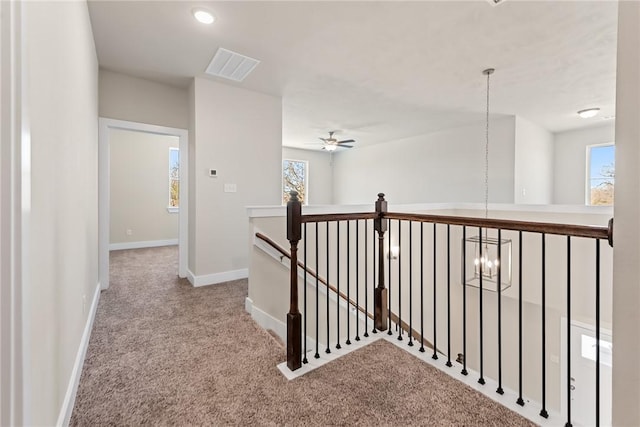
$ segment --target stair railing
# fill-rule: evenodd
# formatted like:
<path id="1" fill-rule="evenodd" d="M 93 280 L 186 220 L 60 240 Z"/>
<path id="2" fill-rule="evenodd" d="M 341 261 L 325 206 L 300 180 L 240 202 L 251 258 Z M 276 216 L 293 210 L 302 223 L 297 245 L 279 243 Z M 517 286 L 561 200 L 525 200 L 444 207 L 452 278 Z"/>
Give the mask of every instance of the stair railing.
<path id="1" fill-rule="evenodd" d="M 414 223 L 419 225 L 420 290 L 420 351 L 424 352 L 425 335 L 424 328 L 424 284 L 425 224 L 432 224 L 431 237 L 433 241 L 432 324 L 433 359 L 438 359 L 437 340 L 438 289 L 442 287 L 436 269 L 436 257 L 446 257 L 447 344 L 445 351 L 447 368 L 452 366 L 451 333 L 451 226 L 462 228 L 462 265 L 466 264 L 466 249 L 467 231 L 477 231 L 481 258 L 483 243 L 489 230 L 497 231 L 497 241 L 502 242 L 502 232 L 517 232 L 518 298 L 518 393 L 517 404 L 524 406 L 523 389 L 523 282 L 523 236 L 533 234 L 540 235 L 542 281 L 541 285 L 542 331 L 541 354 L 541 417 L 548 418 L 546 398 L 546 315 L 547 310 L 546 291 L 546 237 L 552 235 L 565 237 L 567 262 L 565 287 L 566 307 L 566 339 L 570 344 L 571 326 L 571 297 L 572 285 L 571 258 L 572 238 L 592 239 L 595 243 L 595 261 L 596 399 L 595 405 L 597 425 L 600 419 L 600 266 L 601 240 L 607 240 L 612 247 L 613 218 L 606 227 L 439 215 L 388 212 L 387 203 L 382 192 L 378 195 L 374 212 L 338 214 L 304 215 L 296 192 L 290 192 L 291 198 L 287 205 L 287 238 L 291 245 L 290 306 L 287 316 L 287 366 L 292 370 L 298 370 L 307 361 L 306 340 L 303 348 L 303 330 L 306 337 L 307 287 L 307 231 L 309 224 L 315 232 L 316 326 L 316 349 L 314 357 L 320 358 L 318 347 L 319 299 L 317 294 L 319 281 L 319 224 L 324 223 L 326 257 L 324 263 L 327 285 L 333 282 L 328 275 L 335 273 L 337 282 L 336 293 L 340 296 L 341 263 L 340 248 L 346 246 L 347 269 L 351 264 L 351 225 L 355 224 L 355 256 L 356 304 L 350 297 L 350 279 L 354 272 L 347 272 L 347 304 L 355 306 L 364 313 L 364 336 L 368 336 L 368 306 L 363 310 L 359 303 L 360 243 L 361 222 L 364 222 L 364 274 L 373 271 L 372 280 L 364 279 L 365 307 L 369 302 L 368 283 L 373 283 L 373 333 L 384 331 L 393 336 L 392 326 L 395 322 L 399 341 L 407 331 L 408 346 L 414 346 L 413 309 L 413 277 Z M 484 326 L 483 279 L 487 269 L 482 263 L 479 268 L 479 325 L 478 332 L 479 354 L 479 384 L 485 384 L 484 369 Z M 401 237 L 408 234 L 408 267 L 402 268 L 402 254 L 397 254 L 397 294 L 392 295 L 392 260 L 394 256 L 391 245 L 392 221 L 397 223 L 397 247 L 402 247 Z M 503 394 L 502 349 L 502 287 L 497 285 L 497 366 L 497 394 Z M 462 364 L 461 374 L 468 375 L 467 364 L 467 285 L 462 288 L 462 354 L 457 355 Z M 566 388 L 562 395 L 566 402 L 566 425 L 571 426 L 571 362 L 570 345 L 566 347 Z M 304 301 L 305 325 L 299 308 L 298 279 L 300 266 L 304 269 Z M 326 305 L 326 353 L 330 353 L 330 304 L 327 292 Z M 369 246 L 367 239 L 370 221 L 376 243 L 371 245 L 373 269 L 367 266 Z M 340 308 L 338 303 L 335 325 L 336 349 L 341 349 Z M 444 254 L 438 249 L 437 230 L 446 228 L 446 249 Z M 408 293 L 409 322 L 403 320 L 402 303 Z M 298 243 L 304 240 L 304 263 L 298 260 Z M 409 288 L 402 289 L 403 275 L 408 270 Z M 502 263 L 495 267 L 498 275 L 497 283 L 501 285 Z M 340 231 L 340 223 L 346 224 L 346 242 Z M 390 308 L 393 301 L 397 307 L 397 315 L 392 317 Z M 360 340 L 358 321 L 356 317 L 356 340 Z M 461 282 L 466 284 L 465 268 L 462 268 Z M 349 328 L 345 344 L 350 344 L 351 333 Z M 334 249 L 336 265 L 330 266 Z M 347 329 L 351 317 L 347 314 Z"/>

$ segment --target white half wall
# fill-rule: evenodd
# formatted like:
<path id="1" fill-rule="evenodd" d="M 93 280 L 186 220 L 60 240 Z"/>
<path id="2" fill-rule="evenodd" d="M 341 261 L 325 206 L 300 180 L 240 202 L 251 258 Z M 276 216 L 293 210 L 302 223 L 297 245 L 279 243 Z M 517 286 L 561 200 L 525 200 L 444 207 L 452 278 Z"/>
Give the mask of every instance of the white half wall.
<path id="1" fill-rule="evenodd" d="M 615 123 L 609 122 L 603 125 L 582 129 L 563 132 L 554 134 L 554 177 L 553 200 L 554 204 L 577 204 L 584 205 L 586 200 L 586 151 L 588 145 L 615 142 Z"/>
<path id="2" fill-rule="evenodd" d="M 515 122 L 515 154 L 514 177 L 514 204 L 551 204 L 553 200 L 553 185 L 554 163 L 553 136 L 550 132 L 534 123 L 521 117 L 517 116 Z"/>
<path id="3" fill-rule="evenodd" d="M 109 132 L 110 164 L 110 244 L 166 240 L 178 240 L 178 214 L 168 212 L 169 200 L 169 148 L 179 148 L 179 137 L 170 135 L 162 135 L 125 129 L 111 128 Z"/>
<path id="4" fill-rule="evenodd" d="M 374 203 L 377 193 L 384 192 L 391 203 L 484 202 L 485 129 L 483 125 L 467 126 L 346 151 L 336 154 L 334 158 L 334 204 Z M 512 203 L 514 198 L 514 155 L 515 117 L 507 117 L 491 121 L 489 176 L 489 201 L 495 203 Z"/>
<path id="5" fill-rule="evenodd" d="M 282 159 L 303 160 L 308 162 L 308 200 L 310 205 L 327 205 L 333 203 L 333 178 L 332 157 L 329 152 L 323 151 L 298 149 L 290 147 L 282 147 Z"/>
<path id="6" fill-rule="evenodd" d="M 190 218 L 190 240 L 189 270 L 197 277 L 246 269 L 249 265 L 248 238 L 248 225 L 245 208 L 250 205 L 281 205 L 282 111 L 282 99 L 204 79 L 196 78 L 192 84 L 191 92 L 193 117 L 190 132 L 189 170 L 193 172 L 190 191 L 193 208 Z M 209 177 L 209 169 L 217 169 L 217 177 Z"/>
<path id="7" fill-rule="evenodd" d="M 187 129 L 189 124 L 188 94 L 187 89 L 175 87 L 103 69 L 99 70 L 99 115 L 102 117 L 183 129 Z"/>

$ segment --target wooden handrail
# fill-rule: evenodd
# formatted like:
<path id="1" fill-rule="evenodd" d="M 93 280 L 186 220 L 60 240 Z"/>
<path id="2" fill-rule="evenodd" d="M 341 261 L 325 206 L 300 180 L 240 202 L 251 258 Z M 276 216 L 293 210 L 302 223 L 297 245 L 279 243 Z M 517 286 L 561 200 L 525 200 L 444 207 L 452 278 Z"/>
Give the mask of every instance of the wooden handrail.
<path id="1" fill-rule="evenodd" d="M 474 227 L 519 231 L 579 237 L 602 239 L 609 239 L 610 228 L 605 227 L 537 222 L 497 219 L 422 214 L 402 213 L 389 212 L 384 214 L 384 218 L 400 220 L 445 224 Z"/>
<path id="2" fill-rule="evenodd" d="M 336 294 L 340 296 L 343 300 L 347 301 L 368 317 L 374 319 L 373 314 L 366 312 L 364 308 L 359 305 L 342 292 L 338 292 L 337 288 L 330 284 L 313 270 L 307 267 L 300 261 L 298 261 L 298 266 L 309 273 L 312 278 L 317 278 L 319 283 L 321 283 Z M 290 260 L 291 258 L 288 252 L 274 241 L 264 234 L 257 232 L 255 236 L 266 243 L 278 252 L 284 257 Z M 395 313 L 391 312 L 391 318 L 393 322 L 400 325 L 403 330 L 409 330 L 409 325 L 405 322 L 400 320 Z M 419 342 L 421 333 L 411 328 L 411 335 L 415 340 Z M 432 343 L 425 339 L 423 341 L 423 345 L 431 349 L 433 349 Z"/>
<path id="3" fill-rule="evenodd" d="M 411 213 L 383 212 L 381 216 L 386 219 L 391 219 L 464 226 L 508 230 L 529 232 L 578 237 L 602 239 L 612 241 L 612 226 L 607 227 L 539 222 L 471 217 L 467 217 Z M 329 222 L 368 219 L 377 219 L 381 215 L 375 212 L 367 213 L 348 213 L 301 215 L 301 223 Z"/>
<path id="4" fill-rule="evenodd" d="M 301 223 L 329 222 L 340 221 L 354 220 L 365 219 L 374 219 L 378 218 L 378 214 L 375 212 L 368 212 L 364 213 L 345 213 L 325 214 L 301 215 Z"/>

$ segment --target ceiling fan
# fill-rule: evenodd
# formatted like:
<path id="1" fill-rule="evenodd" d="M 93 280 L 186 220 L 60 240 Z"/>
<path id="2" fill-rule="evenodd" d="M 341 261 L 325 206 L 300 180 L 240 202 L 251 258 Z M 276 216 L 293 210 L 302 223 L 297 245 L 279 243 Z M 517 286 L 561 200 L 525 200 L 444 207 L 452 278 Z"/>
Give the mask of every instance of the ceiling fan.
<path id="1" fill-rule="evenodd" d="M 329 138 L 324 138 L 320 137 L 319 139 L 323 141 L 323 145 L 322 149 L 330 152 L 334 151 L 338 148 L 353 148 L 353 145 L 346 145 L 351 143 L 355 143 L 355 140 L 351 139 L 339 141 L 333 136 L 336 131 L 329 131 Z"/>

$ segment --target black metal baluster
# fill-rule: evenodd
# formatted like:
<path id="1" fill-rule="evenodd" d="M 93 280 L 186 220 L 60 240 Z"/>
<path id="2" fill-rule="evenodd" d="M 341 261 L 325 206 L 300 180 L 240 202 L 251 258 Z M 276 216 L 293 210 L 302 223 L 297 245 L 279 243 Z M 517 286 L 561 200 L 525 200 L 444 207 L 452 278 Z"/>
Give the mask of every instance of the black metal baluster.
<path id="1" fill-rule="evenodd" d="M 318 221 L 315 224 L 315 257 L 316 279 L 316 331 L 315 338 L 316 345 L 314 358 L 318 359 L 320 357 L 319 352 L 319 234 Z"/>
<path id="2" fill-rule="evenodd" d="M 468 372 L 466 368 L 467 355 L 466 348 L 466 292 L 467 288 L 466 281 L 466 226 L 463 226 L 462 231 L 463 235 L 462 240 L 462 275 L 463 297 L 463 351 L 462 355 L 463 367 L 461 374 L 468 375 Z"/>
<path id="3" fill-rule="evenodd" d="M 567 235 L 567 338 L 566 342 L 567 352 L 567 376 L 566 381 L 567 391 L 567 422 L 565 423 L 565 427 L 572 427 L 571 418 L 571 340 L 571 237 Z"/>
<path id="4" fill-rule="evenodd" d="M 328 354 L 331 353 L 330 346 L 330 317 L 329 313 L 330 299 L 330 291 L 329 287 L 330 283 L 330 252 L 329 229 L 329 223 L 327 220 L 326 225 L 326 276 L 327 280 L 326 295 L 326 334 L 327 344 L 325 352 Z"/>
<path id="5" fill-rule="evenodd" d="M 542 408 L 539 415 L 546 418 L 550 417 L 546 409 L 546 237 L 545 233 L 542 233 Z"/>
<path id="6" fill-rule="evenodd" d="M 437 352 L 437 315 L 436 311 L 437 303 L 437 292 L 436 294 L 437 285 L 436 264 L 437 258 L 436 254 L 437 250 L 436 245 L 436 230 L 437 224 L 433 222 L 433 350 L 432 359 L 436 360 L 438 359 Z"/>
<path id="7" fill-rule="evenodd" d="M 504 391 L 502 387 L 502 335 L 501 322 L 502 318 L 501 314 L 502 310 L 501 304 L 502 296 L 501 273 L 503 261 L 501 257 L 501 229 L 498 229 L 498 234 L 497 257 L 498 261 L 497 270 L 497 282 L 498 304 L 498 387 L 496 391 L 499 394 L 504 394 Z"/>
<path id="8" fill-rule="evenodd" d="M 409 323 L 409 329 L 408 333 L 409 339 L 408 346 L 414 346 L 412 336 L 413 332 L 412 321 L 413 316 L 412 315 L 412 308 L 413 304 L 412 299 L 412 275 L 413 277 L 412 268 L 412 258 L 413 260 L 412 251 L 412 221 L 409 221 L 409 318 L 410 316 Z"/>
<path id="9" fill-rule="evenodd" d="M 596 386 L 595 390 L 596 396 L 596 427 L 600 427 L 600 344 L 601 346 L 600 337 L 600 240 L 596 238 L 596 309 L 596 326 L 595 324 L 596 330 L 595 332 L 596 336 Z"/>
<path id="10" fill-rule="evenodd" d="M 337 277 L 336 281 L 337 291 L 337 298 L 336 309 L 337 319 L 336 323 L 337 333 L 337 340 L 336 349 L 341 349 L 340 338 L 340 278 L 340 221 L 336 221 L 336 261 Z M 350 303 L 347 299 L 347 317 L 349 312 L 350 307 Z"/>
<path id="11" fill-rule="evenodd" d="M 392 233 L 391 220 L 389 220 L 388 235 L 388 257 L 387 255 L 388 263 L 388 320 L 389 324 L 387 335 L 393 335 L 391 324 L 392 318 L 391 314 L 392 312 L 392 307 L 391 303 L 392 295 L 391 276 L 392 278 L 391 269 L 391 235 Z"/>
<path id="12" fill-rule="evenodd" d="M 356 220 L 355 224 L 356 226 L 356 263 L 355 261 L 356 267 L 356 314 L 355 312 L 356 322 L 355 320 L 356 331 L 355 340 L 360 342 L 359 331 L 359 310 L 357 309 L 359 306 L 359 272 L 360 268 L 359 259 L 359 226 L 360 220 Z"/>
<path id="13" fill-rule="evenodd" d="M 478 383 L 484 385 L 485 381 L 483 375 L 483 284 L 484 266 L 485 262 L 483 261 L 485 254 L 483 254 L 482 228 L 479 228 L 480 261 L 479 265 L 480 269 L 479 280 L 479 333 L 480 331 L 479 340 L 480 372 L 480 377 Z"/>
<path id="14" fill-rule="evenodd" d="M 398 220 L 398 290 L 398 304 L 399 308 L 398 313 L 398 322 L 396 326 L 398 330 L 398 335 L 397 339 L 402 341 L 402 291 L 401 293 L 402 285 L 402 280 L 401 273 L 402 275 L 401 262 L 401 220 Z"/>
<path id="15" fill-rule="evenodd" d="M 373 270 L 372 275 L 372 282 L 373 290 L 372 295 L 375 295 L 375 289 L 377 281 L 376 278 L 376 267 L 377 269 L 376 262 L 377 258 L 376 257 L 376 247 L 377 249 L 376 240 L 376 233 L 375 229 L 374 220 L 372 220 L 372 234 L 373 232 L 372 241 L 372 254 L 373 252 L 372 266 Z M 371 323 L 373 323 L 372 333 L 378 333 L 375 325 L 375 321 Z M 373 319 L 375 320 L 375 314 Z M 375 308 L 374 311 L 375 313 Z"/>
<path id="16" fill-rule="evenodd" d="M 450 224 L 447 224 L 447 358 L 446 367 L 452 367 L 451 356 L 451 318 L 450 314 L 451 308 L 451 300 L 450 302 L 451 294 L 451 277 L 450 270 L 451 266 L 450 247 Z"/>
<path id="17" fill-rule="evenodd" d="M 369 337 L 368 330 L 368 239 L 367 226 L 368 222 L 365 218 L 364 223 L 364 237 L 365 235 L 364 244 L 365 245 L 364 252 L 364 273 L 365 275 L 364 280 L 365 284 L 364 288 L 365 292 L 365 312 L 364 319 L 365 323 L 364 332 L 364 337 Z"/>
<path id="18" fill-rule="evenodd" d="M 523 255 L 522 244 L 523 236 L 522 231 L 519 231 L 519 287 L 518 310 L 518 344 L 519 348 L 518 359 L 519 385 L 519 394 L 516 403 L 521 406 L 524 406 L 523 393 L 522 394 L 523 382 L 523 356 L 522 345 L 523 341 L 522 330 L 522 321 L 523 285 L 522 281 L 523 273 Z"/>
<path id="19" fill-rule="evenodd" d="M 308 268 L 307 261 L 307 224 L 305 221 L 304 226 L 304 255 L 303 253 L 304 261 L 304 281 L 303 294 L 304 316 L 304 325 L 303 340 L 304 350 L 302 364 L 308 364 L 307 353 L 307 286 L 308 288 L 307 281 Z"/>
<path id="20" fill-rule="evenodd" d="M 347 300 L 350 301 L 350 270 L 351 266 L 350 261 L 350 222 L 352 221 L 347 221 L 347 248 L 346 246 L 347 254 Z M 347 336 L 346 345 L 351 345 L 350 334 L 350 316 L 347 310 Z"/>
<path id="21" fill-rule="evenodd" d="M 421 336 L 420 343 L 421 345 L 419 351 L 423 353 L 425 352 L 424 343 L 424 223 L 420 222 L 420 278 L 420 307 L 421 329 Z"/>

